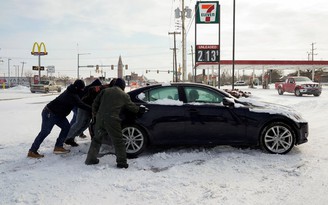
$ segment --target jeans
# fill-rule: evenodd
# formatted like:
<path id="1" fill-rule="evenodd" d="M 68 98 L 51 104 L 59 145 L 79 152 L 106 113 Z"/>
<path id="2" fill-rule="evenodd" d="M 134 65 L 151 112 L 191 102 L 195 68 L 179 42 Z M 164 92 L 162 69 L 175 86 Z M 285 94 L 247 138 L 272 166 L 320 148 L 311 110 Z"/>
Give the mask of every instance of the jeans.
<path id="1" fill-rule="evenodd" d="M 67 140 L 68 139 L 72 138 L 73 139 L 77 136 L 78 136 L 83 133 L 83 131 L 87 129 L 89 126 L 92 116 L 91 112 L 78 108 L 77 113 L 76 120 L 74 124 L 72 124 L 72 125 L 67 136 Z"/>
<path id="2" fill-rule="evenodd" d="M 70 126 L 69 122 L 66 117 L 64 117 L 58 116 L 54 114 L 46 107 L 45 107 L 42 112 L 42 123 L 41 130 L 35 139 L 30 149 L 30 151 L 37 152 L 41 144 L 44 140 L 50 133 L 55 124 L 56 125 L 61 128 L 60 134 L 59 135 L 56 141 L 55 147 L 63 147 L 63 144 L 66 138 L 70 128 Z"/>
<path id="3" fill-rule="evenodd" d="M 69 123 L 70 123 L 71 127 L 76 121 L 77 116 L 77 112 L 78 108 L 76 107 L 75 107 L 72 109 L 73 115 L 73 116 Z"/>

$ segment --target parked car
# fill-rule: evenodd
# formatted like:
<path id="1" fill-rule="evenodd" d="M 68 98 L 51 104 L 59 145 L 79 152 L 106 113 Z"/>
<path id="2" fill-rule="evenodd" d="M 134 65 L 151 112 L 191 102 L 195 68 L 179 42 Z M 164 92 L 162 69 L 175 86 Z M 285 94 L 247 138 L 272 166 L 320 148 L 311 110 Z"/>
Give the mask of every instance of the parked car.
<path id="1" fill-rule="evenodd" d="M 42 80 L 37 84 L 31 84 L 30 90 L 32 93 L 39 92 L 47 93 L 50 92 L 61 92 L 61 86 L 56 84 L 56 82 L 51 80 Z"/>
<path id="2" fill-rule="evenodd" d="M 322 86 L 318 83 L 316 83 L 311 80 L 307 77 L 303 77 L 301 76 L 295 77 L 289 77 L 283 82 L 277 82 L 275 83 L 275 87 L 277 90 L 279 95 L 283 95 L 284 92 L 293 93 L 297 96 L 301 96 L 304 94 L 308 94 L 316 96 L 320 96 L 322 91 Z"/>
<path id="3" fill-rule="evenodd" d="M 244 98 L 244 101 L 238 99 L 223 91 L 207 85 L 192 83 L 174 83 L 170 84 L 160 84 L 139 88 L 129 92 L 132 101 L 139 105 L 143 105 L 149 110 L 140 117 L 135 117 L 129 114 L 122 122 L 122 132 L 126 142 L 126 149 L 129 157 L 136 157 L 145 150 L 147 146 L 156 145 L 167 145 L 171 146 L 182 145 L 225 145 L 248 146 L 259 147 L 270 153 L 277 154 L 284 154 L 289 152 L 294 146 L 307 142 L 308 132 L 308 123 L 295 111 L 290 108 L 276 105 L 253 101 L 248 98 Z"/>

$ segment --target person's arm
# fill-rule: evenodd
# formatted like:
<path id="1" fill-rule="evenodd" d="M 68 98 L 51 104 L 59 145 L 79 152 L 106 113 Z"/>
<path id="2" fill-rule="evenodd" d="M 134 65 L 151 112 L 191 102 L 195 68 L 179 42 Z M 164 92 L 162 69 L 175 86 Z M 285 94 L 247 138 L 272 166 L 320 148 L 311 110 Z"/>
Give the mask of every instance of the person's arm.
<path id="1" fill-rule="evenodd" d="M 91 112 L 92 110 L 91 106 L 88 105 L 83 102 L 77 94 L 76 94 L 72 97 L 74 98 L 75 106 L 84 110 Z"/>
<path id="2" fill-rule="evenodd" d="M 104 90 L 102 90 L 97 96 L 93 102 L 92 105 L 92 115 L 95 116 L 98 111 L 101 101 L 102 96 L 104 92 Z"/>
<path id="3" fill-rule="evenodd" d="M 130 111 L 134 113 L 138 113 L 139 109 L 139 105 L 138 107 L 135 103 L 132 102 L 129 95 L 127 93 L 125 96 L 125 108 Z"/>

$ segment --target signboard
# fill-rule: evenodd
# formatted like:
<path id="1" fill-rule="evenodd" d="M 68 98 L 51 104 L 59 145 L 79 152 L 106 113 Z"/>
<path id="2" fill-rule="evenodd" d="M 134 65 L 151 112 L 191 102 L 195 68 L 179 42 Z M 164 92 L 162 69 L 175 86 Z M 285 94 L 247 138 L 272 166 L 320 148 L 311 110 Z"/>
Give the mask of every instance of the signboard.
<path id="1" fill-rule="evenodd" d="M 55 66 L 47 66 L 47 72 L 50 73 L 55 73 Z"/>
<path id="2" fill-rule="evenodd" d="M 46 55 L 49 53 L 46 51 L 46 47 L 44 43 L 42 41 L 40 44 L 36 42 L 35 42 L 33 46 L 31 54 L 34 55 L 39 55 L 37 56 Z"/>
<path id="3" fill-rule="evenodd" d="M 219 45 L 196 45 L 196 62 L 219 62 Z"/>
<path id="4" fill-rule="evenodd" d="M 205 2 L 201 1 L 203 2 L 197 2 L 196 7 L 196 23 L 210 24 L 213 23 L 219 24 L 219 3 L 218 1 L 214 2 L 209 1 Z"/>
<path id="5" fill-rule="evenodd" d="M 41 67 L 37 66 L 32 66 L 32 70 L 38 70 L 36 71 L 40 70 L 44 70 L 44 66 L 39 66 Z"/>

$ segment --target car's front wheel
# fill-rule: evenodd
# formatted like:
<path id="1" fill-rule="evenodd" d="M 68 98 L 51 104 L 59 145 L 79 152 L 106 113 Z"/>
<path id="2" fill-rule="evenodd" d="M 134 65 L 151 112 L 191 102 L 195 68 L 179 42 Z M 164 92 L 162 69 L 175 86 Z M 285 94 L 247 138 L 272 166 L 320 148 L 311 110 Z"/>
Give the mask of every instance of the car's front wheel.
<path id="1" fill-rule="evenodd" d="M 283 92 L 282 88 L 278 88 L 278 93 L 279 95 L 283 95 L 284 91 Z"/>
<path id="2" fill-rule="evenodd" d="M 302 94 L 298 88 L 296 88 L 295 91 L 295 95 L 298 96 L 302 96 Z"/>
<path id="3" fill-rule="evenodd" d="M 129 158 L 133 158 L 138 156 L 139 154 L 143 152 L 147 145 L 148 141 L 147 135 L 146 134 L 144 130 L 140 127 L 136 125 L 124 125 L 122 128 L 123 139 L 125 140 L 126 149 L 127 155 Z"/>
<path id="4" fill-rule="evenodd" d="M 289 152 L 293 147 L 295 143 L 295 136 L 294 132 L 290 126 L 285 123 L 281 122 L 275 122 L 271 123 L 265 127 L 261 134 L 260 141 L 261 148 L 269 152 L 269 153 L 278 154 L 285 154 Z"/>

